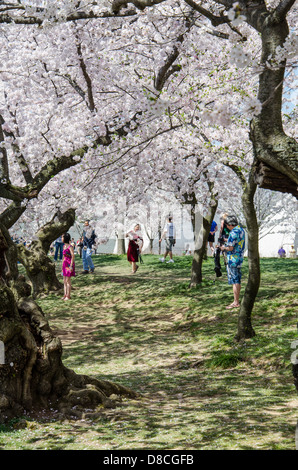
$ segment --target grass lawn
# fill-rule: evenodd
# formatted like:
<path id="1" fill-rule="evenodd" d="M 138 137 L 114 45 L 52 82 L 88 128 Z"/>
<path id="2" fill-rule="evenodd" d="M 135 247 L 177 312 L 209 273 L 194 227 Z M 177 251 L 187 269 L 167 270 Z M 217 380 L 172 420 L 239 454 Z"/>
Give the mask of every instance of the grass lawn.
<path id="1" fill-rule="evenodd" d="M 100 409 L 100 417 L 95 420 L 85 419 L 80 421 L 60 420 L 45 417 L 40 419 L 22 418 L 0 427 L 0 449 L 21 449 L 168 450 L 196 450 L 295 449 L 295 428 L 298 415 L 298 396 L 293 383 L 291 360 L 291 343 L 297 339 L 297 266 L 298 260 L 282 259 L 261 259 L 262 280 L 252 319 L 256 337 L 240 344 L 234 342 L 237 325 L 237 309 L 226 310 L 225 306 L 232 301 L 232 288 L 228 286 L 225 274 L 214 282 L 213 262 L 211 258 L 204 262 L 204 283 L 195 289 L 188 289 L 192 257 L 176 257 L 173 264 L 160 263 L 157 256 L 145 254 L 143 263 L 135 275 L 130 274 L 130 267 L 125 256 L 99 255 L 93 257 L 96 268 L 94 275 L 81 275 L 82 265 L 80 258 L 76 258 L 77 277 L 73 281 L 74 289 L 70 302 L 63 302 L 60 296 L 52 294 L 38 300 L 50 325 L 62 340 L 64 364 L 77 372 L 113 381 L 131 388 L 140 393 L 140 399 L 123 399 L 115 409 Z M 243 267 L 243 285 L 247 277 L 247 260 Z"/>

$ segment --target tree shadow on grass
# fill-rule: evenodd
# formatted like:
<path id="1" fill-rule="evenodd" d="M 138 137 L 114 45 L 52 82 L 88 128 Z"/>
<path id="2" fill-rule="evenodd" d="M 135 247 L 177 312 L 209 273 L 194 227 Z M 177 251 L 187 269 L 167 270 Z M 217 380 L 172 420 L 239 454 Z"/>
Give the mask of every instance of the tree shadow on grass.
<path id="1" fill-rule="evenodd" d="M 232 448 L 244 449 L 261 448 L 278 448 L 280 441 L 283 447 L 291 447 L 290 437 L 294 435 L 294 412 L 287 407 L 288 398 L 297 396 L 291 383 L 290 372 L 281 362 L 276 366 L 276 361 L 286 361 L 292 332 L 290 326 L 294 313 L 280 309 L 283 296 L 293 294 L 293 287 L 288 281 L 287 275 L 296 276 L 296 263 L 291 260 L 261 261 L 264 276 L 254 310 L 253 321 L 258 331 L 257 336 L 244 345 L 235 367 L 210 367 L 212 360 L 220 354 L 230 360 L 235 349 L 233 338 L 237 323 L 237 311 L 225 311 L 224 306 L 232 292 L 225 278 L 212 286 L 211 281 L 213 263 L 209 259 L 204 266 L 204 275 L 208 282 L 196 289 L 188 289 L 183 276 L 187 279 L 189 265 L 179 269 L 179 262 L 175 263 L 175 270 L 164 264 L 154 271 L 155 260 L 136 276 L 126 274 L 125 258 L 121 258 L 121 266 L 114 264 L 117 275 L 98 270 L 94 277 L 76 278 L 77 291 L 68 306 L 70 310 L 64 317 L 74 331 L 71 341 L 67 342 L 67 335 L 62 336 L 64 359 L 71 368 L 80 368 L 95 376 L 127 386 L 142 394 L 139 401 L 124 400 L 117 410 L 105 410 L 92 427 L 98 434 L 98 439 L 110 444 L 110 448 L 129 448 L 128 442 L 137 444 L 135 448 L 185 449 Z M 126 436 L 126 442 L 119 443 L 119 435 Z M 247 265 L 242 272 L 247 277 Z M 264 322 L 270 326 L 264 332 Z"/>

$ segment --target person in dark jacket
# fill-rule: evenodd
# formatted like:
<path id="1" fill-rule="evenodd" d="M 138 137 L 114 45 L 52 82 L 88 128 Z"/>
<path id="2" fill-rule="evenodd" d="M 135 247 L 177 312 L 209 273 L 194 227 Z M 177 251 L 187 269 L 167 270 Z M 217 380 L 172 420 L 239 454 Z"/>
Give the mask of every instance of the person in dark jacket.
<path id="1" fill-rule="evenodd" d="M 55 240 L 55 252 L 54 257 L 55 263 L 58 259 L 58 254 L 61 261 L 63 257 L 63 248 L 64 244 L 62 240 L 62 235 Z"/>
<path id="2" fill-rule="evenodd" d="M 84 221 L 83 240 L 82 258 L 83 264 L 83 274 L 93 273 L 94 271 L 94 265 L 92 259 L 92 246 L 94 245 L 96 236 L 93 227 L 89 224 L 89 220 Z"/>

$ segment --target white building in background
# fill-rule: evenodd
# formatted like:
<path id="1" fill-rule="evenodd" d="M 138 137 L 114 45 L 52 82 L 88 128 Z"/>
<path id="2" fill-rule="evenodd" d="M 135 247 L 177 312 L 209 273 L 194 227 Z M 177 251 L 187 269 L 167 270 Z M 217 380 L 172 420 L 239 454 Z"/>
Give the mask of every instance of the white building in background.
<path id="1" fill-rule="evenodd" d="M 286 252 L 288 258 L 290 249 L 293 244 L 298 255 L 298 226 L 297 211 L 289 217 L 285 213 L 284 220 L 286 221 L 275 226 L 264 223 L 265 230 L 269 227 L 270 232 L 262 237 L 262 231 L 259 243 L 260 257 L 277 257 L 279 249 L 282 245 Z M 189 211 L 186 206 L 182 206 L 177 203 L 169 207 L 168 214 L 172 215 L 176 230 L 176 243 L 173 250 L 174 255 L 181 255 L 188 248 L 193 253 L 194 249 L 193 232 Z M 95 227 L 98 237 L 97 252 L 99 254 L 117 253 L 117 239 L 115 229 L 110 230 L 110 233 L 103 233 L 100 228 L 96 229 L 96 219 L 90 223 Z M 141 216 L 130 220 L 126 223 L 124 232 L 129 230 L 136 223 L 140 223 L 144 240 L 144 244 L 143 253 L 150 253 L 150 243 L 143 225 L 149 222 Z M 153 254 L 159 254 L 159 237 L 155 235 L 153 245 Z M 78 226 L 69 230 L 71 235 L 76 241 L 79 237 Z M 220 213 L 217 212 L 215 219 L 218 225 L 218 230 L 215 235 L 215 244 L 217 241 L 220 225 Z M 161 245 L 161 254 L 163 254 L 165 249 L 165 242 L 163 241 Z M 162 230 L 167 220 L 165 216 L 162 225 Z M 107 238 L 107 242 L 103 243 L 103 238 Z M 128 244 L 128 239 L 126 239 L 126 249 Z M 199 218 L 198 222 L 200 226 L 201 221 Z M 208 255 L 211 251 L 208 247 Z"/>
<path id="2" fill-rule="evenodd" d="M 297 240 L 295 243 L 295 233 L 292 232 L 287 234 L 281 233 L 273 233 L 266 236 L 260 240 L 259 245 L 260 257 L 277 257 L 277 252 L 281 246 L 285 249 L 287 258 L 289 256 L 289 252 L 293 244 L 298 256 L 297 245 Z"/>

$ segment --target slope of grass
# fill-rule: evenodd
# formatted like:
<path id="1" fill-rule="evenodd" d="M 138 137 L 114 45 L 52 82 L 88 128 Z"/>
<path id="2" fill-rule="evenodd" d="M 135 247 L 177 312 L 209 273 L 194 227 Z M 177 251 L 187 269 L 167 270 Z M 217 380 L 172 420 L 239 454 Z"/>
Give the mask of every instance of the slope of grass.
<path id="1" fill-rule="evenodd" d="M 252 318 L 257 337 L 242 343 L 235 343 L 234 338 L 237 326 L 237 310 L 228 311 L 224 307 L 232 300 L 232 292 L 225 275 L 215 281 L 212 258 L 204 262 L 204 283 L 195 289 L 188 289 L 191 265 L 191 257 L 176 257 L 174 264 L 159 263 L 158 256 L 146 255 L 138 273 L 132 276 L 125 256 L 99 255 L 94 257 L 96 270 L 94 275 L 81 275 L 81 260 L 76 259 L 78 276 L 73 280 L 74 291 L 70 302 L 63 302 L 60 296 L 52 294 L 38 300 L 52 328 L 62 340 L 64 364 L 77 372 L 117 382 L 134 389 L 141 394 L 139 400 L 123 400 L 115 410 L 99 410 L 99 416 L 96 420 L 60 421 L 47 417 L 36 419 L 25 417 L 0 428 L 0 449 L 167 449 L 185 450 L 206 449 L 295 449 L 295 427 L 298 416 L 298 397 L 294 387 L 291 366 L 292 342 L 297 339 L 297 260 L 281 259 L 261 259 L 262 281 Z M 243 265 L 243 284 L 247 275 L 247 263 Z"/>

